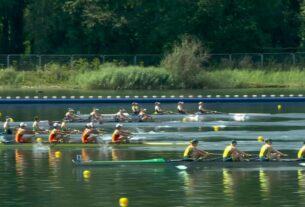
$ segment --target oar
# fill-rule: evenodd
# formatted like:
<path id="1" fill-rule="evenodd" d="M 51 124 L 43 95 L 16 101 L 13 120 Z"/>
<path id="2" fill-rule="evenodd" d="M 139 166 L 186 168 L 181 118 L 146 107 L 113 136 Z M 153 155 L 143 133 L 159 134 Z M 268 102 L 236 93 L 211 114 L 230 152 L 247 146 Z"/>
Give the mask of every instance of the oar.
<path id="1" fill-rule="evenodd" d="M 174 166 L 178 169 L 181 170 L 185 170 L 191 167 L 192 164 L 198 162 L 198 161 L 202 161 L 202 158 L 199 158 L 192 161 L 189 161 L 185 160 L 185 162 L 189 162 L 189 164 L 187 165 L 180 165 Z"/>
<path id="2" fill-rule="evenodd" d="M 299 165 L 305 167 L 305 163 L 303 162 L 304 163 L 299 163 Z"/>

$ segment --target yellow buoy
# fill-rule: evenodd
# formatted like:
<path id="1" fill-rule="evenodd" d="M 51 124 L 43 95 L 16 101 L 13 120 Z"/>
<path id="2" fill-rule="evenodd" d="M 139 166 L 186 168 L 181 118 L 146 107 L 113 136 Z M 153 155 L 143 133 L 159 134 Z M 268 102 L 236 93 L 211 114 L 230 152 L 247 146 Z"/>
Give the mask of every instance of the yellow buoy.
<path id="1" fill-rule="evenodd" d="M 257 139 L 257 141 L 262 142 L 264 142 L 264 140 L 263 136 L 258 136 Z"/>
<path id="2" fill-rule="evenodd" d="M 42 143 L 43 141 L 44 140 L 40 137 L 39 136 L 36 140 L 37 143 Z"/>
<path id="3" fill-rule="evenodd" d="M 219 126 L 213 126 L 213 129 L 215 132 L 219 131 Z"/>
<path id="4" fill-rule="evenodd" d="M 60 151 L 56 151 L 55 153 L 55 157 L 58 158 L 60 158 L 62 154 L 61 153 Z"/>
<path id="5" fill-rule="evenodd" d="M 83 177 L 86 178 L 90 178 L 91 176 L 91 171 L 87 170 L 84 170 L 83 173 Z"/>
<path id="6" fill-rule="evenodd" d="M 277 105 L 277 109 L 280 111 L 282 109 L 282 105 L 278 104 L 280 105 Z"/>
<path id="7" fill-rule="evenodd" d="M 120 207 L 128 207 L 128 201 L 129 203 L 128 198 L 124 197 L 120 198 L 119 201 Z"/>
<path id="8" fill-rule="evenodd" d="M 182 122 L 187 122 L 187 118 L 185 116 L 182 120 Z"/>
<path id="9" fill-rule="evenodd" d="M 0 111 L 0 116 L 1 118 L 2 114 Z"/>

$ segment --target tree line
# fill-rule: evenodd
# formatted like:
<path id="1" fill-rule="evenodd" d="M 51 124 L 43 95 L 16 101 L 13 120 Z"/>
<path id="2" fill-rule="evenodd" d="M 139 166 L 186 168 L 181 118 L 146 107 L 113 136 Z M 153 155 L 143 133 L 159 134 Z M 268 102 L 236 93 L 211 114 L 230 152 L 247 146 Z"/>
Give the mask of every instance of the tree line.
<path id="1" fill-rule="evenodd" d="M 19 53 L 30 54 L 157 54 L 169 51 L 182 35 L 189 35 L 196 36 L 211 53 L 234 53 L 257 52 L 292 51 L 303 50 L 305 41 L 305 4 L 303 0 L 258 0 L 252 1 L 244 0 L 104 0 L 0 0 L 0 54 L 14 54 Z"/>

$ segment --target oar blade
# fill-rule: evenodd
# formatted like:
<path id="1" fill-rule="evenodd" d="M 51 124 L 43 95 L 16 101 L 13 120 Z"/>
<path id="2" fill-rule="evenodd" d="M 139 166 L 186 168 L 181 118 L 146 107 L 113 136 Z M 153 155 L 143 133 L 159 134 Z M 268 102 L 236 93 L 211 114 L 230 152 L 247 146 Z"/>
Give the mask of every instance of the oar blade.
<path id="1" fill-rule="evenodd" d="M 305 163 L 299 163 L 299 165 L 305 167 Z"/>
<path id="2" fill-rule="evenodd" d="M 178 168 L 176 169 L 182 170 L 186 170 L 188 167 L 184 165 L 178 165 L 174 167 Z"/>

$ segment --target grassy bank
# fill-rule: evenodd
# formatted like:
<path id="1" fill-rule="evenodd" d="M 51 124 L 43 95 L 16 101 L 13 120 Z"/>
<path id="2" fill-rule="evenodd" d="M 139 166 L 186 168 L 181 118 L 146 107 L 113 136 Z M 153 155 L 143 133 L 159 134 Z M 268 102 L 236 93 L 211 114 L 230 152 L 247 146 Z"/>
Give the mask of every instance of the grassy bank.
<path id="1" fill-rule="evenodd" d="M 0 69 L 0 86 L 13 88 L 18 87 L 62 87 L 74 89 L 164 89 L 180 89 L 181 84 L 175 81 L 169 72 L 162 67 L 119 66 L 111 64 L 101 65 L 96 64 L 92 65 L 77 65 L 72 68 L 68 66 L 61 66 L 57 64 L 51 64 L 42 69 L 27 71 L 17 71 L 13 68 Z M 212 89 L 231 88 L 249 88 L 278 87 L 305 88 L 305 71 L 298 68 L 292 68 L 285 71 L 281 71 L 270 68 L 262 69 L 222 69 L 202 71 L 198 74 L 198 80 L 194 81 L 193 88 L 208 88 Z"/>

